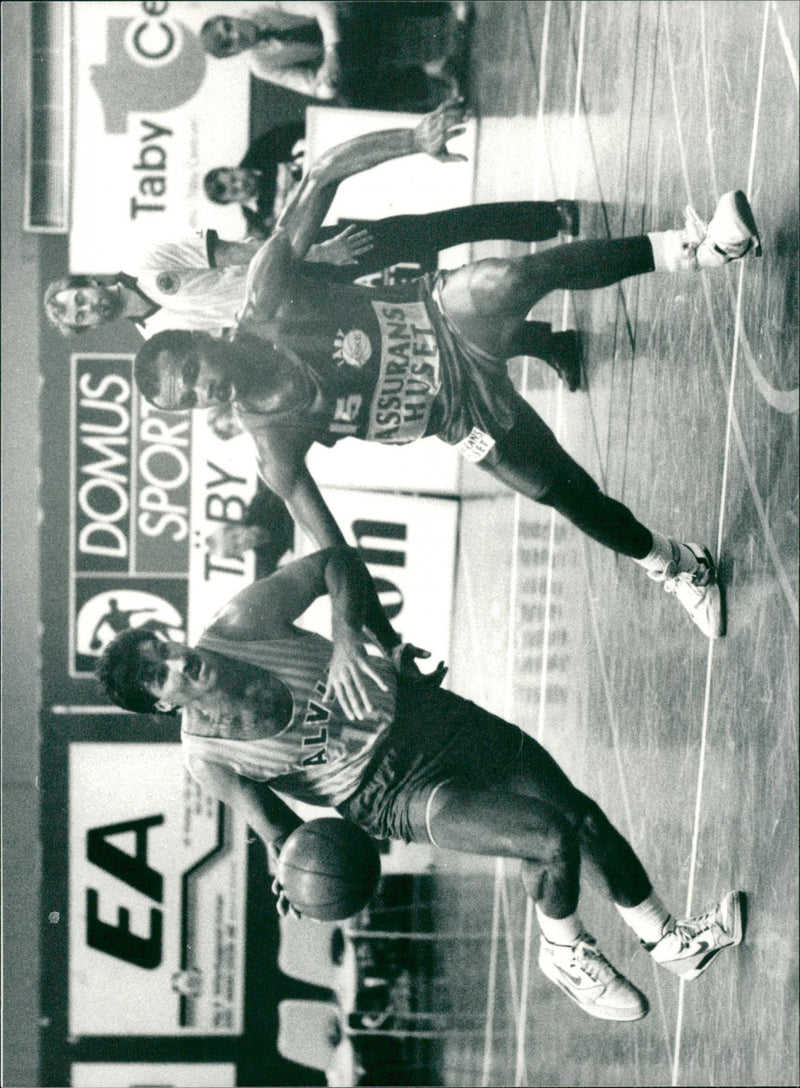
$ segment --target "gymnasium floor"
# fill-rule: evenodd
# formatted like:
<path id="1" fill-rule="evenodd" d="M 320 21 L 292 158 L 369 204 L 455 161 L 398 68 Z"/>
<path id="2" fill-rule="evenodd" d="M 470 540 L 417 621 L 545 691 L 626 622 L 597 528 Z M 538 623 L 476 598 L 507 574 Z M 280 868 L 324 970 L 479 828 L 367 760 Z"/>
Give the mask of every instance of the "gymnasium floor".
<path id="1" fill-rule="evenodd" d="M 628 560 L 615 557 L 537 507 L 486 487 L 476 472 L 461 520 L 452 687 L 521 725 L 549 747 L 578 785 L 594 796 L 636 847 L 667 905 L 680 914 L 700 912 L 733 886 L 748 893 L 749 917 L 745 944 L 725 954 L 701 980 L 687 984 L 651 964 L 613 909 L 587 890 L 580 911 L 611 960 L 650 996 L 651 1014 L 638 1024 L 617 1025 L 589 1019 L 548 984 L 535 965 L 539 938 L 514 865 L 439 855 L 439 871 L 463 878 L 463 892 L 441 903 L 440 926 L 489 937 L 441 943 L 439 975 L 455 1006 L 474 1015 L 472 1028 L 441 1043 L 443 1083 L 507 1085 L 744 1085 L 797 1083 L 798 211 L 798 5 L 787 2 L 554 2 L 477 4 L 471 65 L 472 101 L 479 123 L 476 199 L 578 197 L 584 237 L 615 236 L 680 225 L 688 201 L 708 218 L 721 192 L 738 187 L 748 191 L 762 234 L 764 257 L 696 277 L 648 276 L 593 294 L 550 296 L 535 315 L 586 334 L 586 388 L 569 395 L 533 360 L 515 366 L 520 385 L 582 463 L 649 526 L 708 545 L 720 556 L 729 614 L 727 638 L 709 645 L 677 605 Z M 493 245 L 475 256 L 523 249 Z"/>

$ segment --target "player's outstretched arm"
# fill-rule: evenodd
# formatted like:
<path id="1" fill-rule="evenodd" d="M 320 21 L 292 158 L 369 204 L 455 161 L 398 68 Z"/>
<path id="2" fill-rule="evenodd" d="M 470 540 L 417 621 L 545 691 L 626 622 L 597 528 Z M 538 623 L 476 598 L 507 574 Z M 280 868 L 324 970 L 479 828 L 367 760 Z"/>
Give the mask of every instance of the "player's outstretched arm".
<path id="1" fill-rule="evenodd" d="M 364 643 L 365 630 L 389 655 L 401 641 L 383 611 L 369 574 L 359 559 L 364 579 L 348 589 L 360 599 L 356 610 L 345 595 L 337 595 L 327 583 L 323 591 L 331 592 L 332 604 L 334 651 L 329 675 L 330 687 L 351 719 L 370 714 L 372 707 L 363 685 L 363 677 L 370 676 L 382 685 Z M 308 470 L 304 460 L 307 444 L 295 445 L 293 437 L 275 429 L 272 433 L 253 436 L 258 456 L 259 472 L 265 482 L 286 504 L 295 522 L 320 549 L 348 549 L 345 538 Z"/>
<path id="2" fill-rule="evenodd" d="M 447 141 L 464 131 L 462 102 L 453 98 L 425 116 L 416 127 L 369 133 L 338 145 L 324 153 L 311 168 L 279 219 L 278 226 L 289 232 L 295 257 L 301 258 L 306 255 L 330 207 L 339 184 L 348 177 L 395 158 L 424 152 L 443 162 L 464 161 L 464 156 L 447 152 Z"/>

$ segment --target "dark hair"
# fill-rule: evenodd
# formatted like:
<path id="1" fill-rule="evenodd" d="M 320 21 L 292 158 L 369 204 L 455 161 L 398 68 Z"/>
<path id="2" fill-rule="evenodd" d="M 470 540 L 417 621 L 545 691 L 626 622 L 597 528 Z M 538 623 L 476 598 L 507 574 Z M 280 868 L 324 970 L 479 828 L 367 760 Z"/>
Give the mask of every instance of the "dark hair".
<path id="1" fill-rule="evenodd" d="M 229 16 L 217 15 L 208 19 L 202 24 L 200 32 L 200 38 L 202 46 L 206 53 L 219 59 L 223 59 L 232 54 L 219 50 L 218 44 L 214 34 L 215 29 L 220 20 Z"/>
<path id="2" fill-rule="evenodd" d="M 222 172 L 231 168 L 225 167 L 218 167 L 210 170 L 206 173 L 203 183 L 206 197 L 212 202 L 223 205 L 227 203 L 223 198 L 225 189 L 219 182 L 219 177 Z"/>
<path id="3" fill-rule="evenodd" d="M 134 364 L 134 379 L 141 394 L 150 403 L 155 404 L 161 385 L 161 369 L 158 361 L 161 353 L 166 351 L 177 357 L 190 351 L 193 343 L 194 334 L 188 330 L 168 329 L 158 333 L 146 341 L 137 353 Z"/>
<path id="4" fill-rule="evenodd" d="M 128 711 L 141 714 L 156 713 L 175 715 L 177 708 L 167 712 L 157 710 L 158 699 L 145 689 L 138 680 L 140 664 L 139 659 L 139 650 L 143 643 L 154 640 L 153 631 L 145 628 L 131 628 L 119 634 L 105 647 L 96 667 L 96 676 L 103 686 L 108 697 L 114 704 Z"/>
<path id="5" fill-rule="evenodd" d="M 80 274 L 71 274 L 51 282 L 46 289 L 43 298 L 44 310 L 49 323 L 64 335 L 78 334 L 86 332 L 88 327 L 69 324 L 63 318 L 63 309 L 56 301 L 56 296 L 62 292 L 97 285 L 99 280 L 91 276 Z"/>

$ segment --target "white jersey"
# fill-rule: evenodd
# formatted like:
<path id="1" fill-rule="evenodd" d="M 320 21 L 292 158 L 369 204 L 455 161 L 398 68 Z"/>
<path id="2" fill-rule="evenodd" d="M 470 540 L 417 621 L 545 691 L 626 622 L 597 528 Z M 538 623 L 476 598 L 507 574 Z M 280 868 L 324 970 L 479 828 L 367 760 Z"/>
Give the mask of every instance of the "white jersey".
<path id="1" fill-rule="evenodd" d="M 244 302 L 248 265 L 240 265 L 218 268 L 213 265 L 213 242 L 216 236 L 213 232 L 200 231 L 193 236 L 156 245 L 142 257 L 136 276 L 138 286 L 160 309 L 136 325 L 146 339 L 163 329 L 176 328 L 213 332 L 234 326 Z"/>
<path id="2" fill-rule="evenodd" d="M 293 710 L 290 722 L 277 733 L 251 738 L 233 738 L 205 735 L 211 718 L 196 706 L 183 711 L 181 738 L 185 762 L 191 773 L 197 761 L 220 764 L 247 778 L 265 782 L 299 800 L 316 805 L 336 806 L 355 791 L 379 742 L 394 721 L 396 705 L 396 674 L 388 661 L 376 657 L 372 663 L 385 682 L 387 691 L 381 690 L 366 677 L 374 712 L 362 720 L 349 720 L 335 697 L 323 700 L 333 644 L 319 635 L 307 633 L 301 636 L 258 642 L 236 641 L 204 634 L 198 643 L 199 648 L 260 667 L 280 679 L 292 694 Z"/>

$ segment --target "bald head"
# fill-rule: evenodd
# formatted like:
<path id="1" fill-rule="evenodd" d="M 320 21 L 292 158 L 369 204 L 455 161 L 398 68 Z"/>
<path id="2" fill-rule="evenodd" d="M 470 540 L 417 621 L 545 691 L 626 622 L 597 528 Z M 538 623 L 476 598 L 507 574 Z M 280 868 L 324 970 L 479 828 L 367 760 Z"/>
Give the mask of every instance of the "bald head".
<path id="1" fill-rule="evenodd" d="M 156 335 L 143 346 L 137 355 L 134 370 L 135 380 L 143 396 L 158 408 L 174 411 L 208 408 L 228 403 L 234 398 L 234 388 L 223 359 L 225 345 L 202 333 L 179 330 L 168 330 Z"/>

